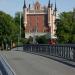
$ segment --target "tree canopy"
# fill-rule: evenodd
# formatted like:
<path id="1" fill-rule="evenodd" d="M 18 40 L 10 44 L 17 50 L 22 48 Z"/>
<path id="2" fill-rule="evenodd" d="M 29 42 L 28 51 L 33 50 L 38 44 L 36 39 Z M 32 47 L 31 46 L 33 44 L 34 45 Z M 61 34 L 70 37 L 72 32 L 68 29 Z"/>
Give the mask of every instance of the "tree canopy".
<path id="1" fill-rule="evenodd" d="M 23 38 L 24 36 L 24 31 L 23 18 L 23 14 L 21 12 L 18 12 L 16 13 L 14 18 L 10 16 L 10 15 L 5 13 L 5 12 L 0 11 L 0 45 L 3 43 L 9 43 L 10 41 L 11 40 L 15 42 L 16 42 L 16 41 L 18 38 L 20 31 L 20 19 L 21 21 L 21 30 L 22 34 L 21 35 L 23 39 L 22 40 L 24 43 L 24 39 L 27 43 L 29 40 L 27 41 L 28 40 Z M 58 40 L 57 38 L 58 43 L 75 43 L 75 10 L 73 11 L 67 12 L 63 12 L 59 14 L 59 19 L 56 20 L 57 30 L 56 29 L 56 33 Z M 37 40 L 39 44 L 46 43 L 47 43 L 48 40 L 44 38 L 46 37 L 42 36 L 41 37 L 37 37 L 36 40 Z M 21 13 L 21 17 L 20 18 L 20 13 Z M 31 38 L 30 40 L 32 40 Z"/>
<path id="2" fill-rule="evenodd" d="M 24 34 L 24 30 L 23 17 L 23 13 L 21 12 L 16 12 L 14 19 L 14 20 L 16 24 L 19 28 L 19 33 L 20 31 L 20 21 L 21 23 L 21 37 L 24 38 L 25 37 Z"/>
<path id="3" fill-rule="evenodd" d="M 73 11 L 74 12 L 70 11 L 72 12 L 63 12 L 59 15 L 59 19 L 56 20 L 57 29 L 56 34 L 58 38 L 58 42 L 61 43 L 75 43 L 75 12 Z"/>
<path id="4" fill-rule="evenodd" d="M 0 11 L 0 44 L 3 42 L 8 42 L 12 39 L 13 40 L 16 38 L 13 38 L 16 34 L 18 30 L 18 29 L 13 18 L 14 17 L 12 17 L 8 14 L 7 14 L 4 12 Z"/>

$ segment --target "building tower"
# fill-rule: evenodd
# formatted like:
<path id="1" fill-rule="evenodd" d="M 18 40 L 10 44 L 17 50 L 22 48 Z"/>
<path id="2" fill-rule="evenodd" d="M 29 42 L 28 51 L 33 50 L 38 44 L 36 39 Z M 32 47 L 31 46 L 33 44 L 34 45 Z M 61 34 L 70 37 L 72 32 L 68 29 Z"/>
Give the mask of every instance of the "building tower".
<path id="1" fill-rule="evenodd" d="M 50 0 L 49 0 L 48 7 L 48 25 L 50 29 L 50 30 L 47 30 L 51 33 L 51 8 Z M 50 35 L 51 35 L 51 34 L 50 34 Z"/>
<path id="2" fill-rule="evenodd" d="M 28 8 L 27 6 L 26 8 L 26 4 L 25 0 L 24 0 L 23 13 L 24 20 L 25 34 L 25 38 L 29 38 L 30 36 L 33 37 L 35 37 L 33 36 L 34 30 L 36 32 L 35 36 L 39 36 L 47 35 L 47 39 L 48 39 L 52 40 L 56 38 L 55 35 L 56 25 L 55 27 L 56 13 L 57 10 L 56 5 L 56 1 L 55 4 L 55 8 L 53 8 L 53 4 L 50 3 L 50 0 L 49 0 L 48 5 L 49 6 L 41 6 L 41 5 L 38 0 L 36 0 L 33 6 L 34 7 L 30 7 L 30 3 Z"/>
<path id="3" fill-rule="evenodd" d="M 23 12 L 23 19 L 24 27 L 26 30 L 27 22 L 27 14 L 26 16 L 27 12 L 27 9 L 25 0 L 24 1 Z"/>
<path id="4" fill-rule="evenodd" d="M 53 42 L 51 43 L 55 42 L 56 38 L 55 34 L 56 32 L 56 23 L 55 25 L 56 17 L 56 10 L 57 12 L 56 3 L 55 1 L 55 8 L 53 10 L 53 4 L 50 3 L 50 0 L 49 0 L 48 7 L 48 25 L 50 29 L 49 33 L 50 37 L 49 37 L 51 42 Z"/>

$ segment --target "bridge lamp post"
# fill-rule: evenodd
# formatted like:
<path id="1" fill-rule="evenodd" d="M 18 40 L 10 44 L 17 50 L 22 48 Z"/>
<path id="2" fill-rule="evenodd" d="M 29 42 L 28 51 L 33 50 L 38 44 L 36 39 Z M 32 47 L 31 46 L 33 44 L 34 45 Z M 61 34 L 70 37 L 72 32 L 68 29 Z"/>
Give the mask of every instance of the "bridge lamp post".
<path id="1" fill-rule="evenodd" d="M 36 26 L 37 22 L 35 21 L 36 23 L 35 24 L 33 30 L 33 44 L 36 44 L 36 38 L 35 34 L 37 31 L 36 30 Z M 34 9 L 34 15 L 36 21 L 37 18 L 35 12 L 35 11 Z"/>
<path id="2" fill-rule="evenodd" d="M 19 35 L 20 34 L 16 34 L 17 40 L 17 49 L 18 51 L 19 42 L 19 38 L 20 40 Z"/>
<path id="3" fill-rule="evenodd" d="M 20 11 L 20 13 L 20 40 L 21 38 L 21 21 L 22 15 Z"/>
<path id="4" fill-rule="evenodd" d="M 6 38 L 4 38 L 5 45 L 6 51 L 7 49 L 7 42 Z"/>
<path id="5" fill-rule="evenodd" d="M 11 50 L 12 48 L 12 44 L 13 46 L 12 42 L 12 38 L 11 41 Z"/>

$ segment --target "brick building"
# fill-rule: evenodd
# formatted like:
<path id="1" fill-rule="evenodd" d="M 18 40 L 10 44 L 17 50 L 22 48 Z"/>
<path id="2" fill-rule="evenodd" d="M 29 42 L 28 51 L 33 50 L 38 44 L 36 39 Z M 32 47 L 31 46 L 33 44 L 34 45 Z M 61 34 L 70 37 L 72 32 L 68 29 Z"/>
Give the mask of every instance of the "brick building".
<path id="1" fill-rule="evenodd" d="M 49 6 L 44 6 L 42 7 L 40 3 L 38 2 L 40 1 L 35 1 L 34 5 L 33 3 L 33 9 L 29 3 L 29 5 L 27 8 L 26 4 L 25 0 L 24 0 L 23 13 L 24 22 L 25 32 L 25 38 L 28 38 L 30 36 L 34 37 L 34 33 L 37 37 L 38 36 L 46 35 L 48 37 L 46 38 L 54 39 L 57 37 L 55 36 L 56 30 L 56 24 L 55 26 L 56 14 L 57 9 L 56 7 L 56 3 L 55 1 L 55 6 L 53 9 L 53 4 L 50 3 L 50 0 L 49 0 L 48 5 Z"/>

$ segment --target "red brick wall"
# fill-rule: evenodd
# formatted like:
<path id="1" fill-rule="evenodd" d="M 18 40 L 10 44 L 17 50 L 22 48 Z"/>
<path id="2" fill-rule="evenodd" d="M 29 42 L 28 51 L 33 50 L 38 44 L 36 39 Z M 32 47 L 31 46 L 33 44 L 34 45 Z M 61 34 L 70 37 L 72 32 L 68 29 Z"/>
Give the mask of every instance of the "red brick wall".
<path id="1" fill-rule="evenodd" d="M 30 32 L 28 31 L 33 32 L 34 28 L 37 22 L 38 32 L 43 32 L 44 31 L 44 27 L 48 25 L 46 25 L 47 23 L 47 15 L 43 15 L 39 14 L 40 15 L 36 14 L 35 16 L 32 14 L 28 14 L 30 15 L 27 15 L 27 25 L 25 30 L 27 31 L 25 32 Z M 36 17 L 34 17 L 37 16 L 37 20 L 36 22 Z"/>

